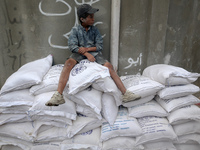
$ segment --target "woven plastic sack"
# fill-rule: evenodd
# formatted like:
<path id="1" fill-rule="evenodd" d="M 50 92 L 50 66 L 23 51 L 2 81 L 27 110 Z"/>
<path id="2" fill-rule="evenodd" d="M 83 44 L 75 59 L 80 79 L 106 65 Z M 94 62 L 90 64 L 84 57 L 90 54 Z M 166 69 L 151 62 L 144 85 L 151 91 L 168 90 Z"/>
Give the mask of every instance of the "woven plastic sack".
<path id="1" fill-rule="evenodd" d="M 145 117 L 150 116 L 164 117 L 168 116 L 168 113 L 154 100 L 151 101 L 143 104 L 142 104 L 131 107 L 128 108 L 129 116 L 137 118 Z"/>
<path id="2" fill-rule="evenodd" d="M 135 118 L 131 117 L 128 116 L 128 112 L 126 108 L 122 107 L 120 107 L 118 114 L 118 115 L 114 124 L 115 125 L 111 125 L 107 122 L 103 122 L 103 124 L 101 128 L 101 141 L 105 141 L 115 137 L 122 136 L 122 137 L 126 136 L 130 137 L 134 137 L 138 136 L 142 134 L 142 130 L 138 122 Z"/>
<path id="3" fill-rule="evenodd" d="M 158 92 L 157 94 L 160 98 L 165 99 L 169 99 L 181 97 L 189 95 L 194 94 L 200 91 L 200 88 L 197 86 L 193 84 L 188 84 L 186 85 L 172 86 L 166 87 L 163 89 L 159 91 Z"/>
<path id="4" fill-rule="evenodd" d="M 73 69 L 71 70 L 69 78 L 67 85 L 69 88 L 69 94 L 75 94 L 80 91 L 81 91 L 89 86 L 96 80 L 100 78 L 104 78 L 108 76 L 110 76 L 108 68 L 99 64 L 95 62 L 90 62 L 90 61 L 86 59 L 81 61 L 76 65 L 75 65 Z"/>
<path id="5" fill-rule="evenodd" d="M 39 84 L 35 85 L 30 88 L 30 93 L 35 94 L 33 95 L 37 95 L 48 92 L 55 91 L 57 90 L 60 76 L 61 73 L 64 65 L 63 64 L 60 64 L 52 66 L 43 78 L 42 82 Z"/>
<path id="6" fill-rule="evenodd" d="M 95 128 L 97 129 L 90 130 L 86 132 L 76 135 L 72 138 L 65 140 L 61 143 L 61 150 L 69 150 L 74 149 L 72 150 L 79 149 L 84 150 L 85 148 L 85 150 L 89 149 L 94 150 L 100 150 L 102 146 L 102 143 L 100 141 L 100 130 L 101 132 L 100 128 Z"/>
<path id="7" fill-rule="evenodd" d="M 185 96 L 171 99 L 162 99 L 158 97 L 160 96 L 156 96 L 155 98 L 158 103 L 168 112 L 171 112 L 176 110 L 182 107 L 195 104 L 200 103 L 200 100 L 196 97 L 192 95 L 187 95 L 189 96 Z"/>
<path id="8" fill-rule="evenodd" d="M 19 90 L 10 92 L 3 95 L 0 95 L 0 107 L 4 107 L 19 106 L 23 105 L 32 106 L 34 100 L 34 96 L 29 92 L 29 89 L 22 89 L 24 90 Z"/>
<path id="9" fill-rule="evenodd" d="M 183 123 L 194 120 L 200 121 L 200 110 L 198 106 L 194 105 L 188 105 L 190 106 L 186 106 L 174 111 L 169 114 L 167 118 L 168 118 L 170 124 L 174 125 L 177 124 Z"/>
<path id="10" fill-rule="evenodd" d="M 199 150 L 200 149 L 200 145 L 198 144 L 174 144 L 177 150 Z"/>
<path id="11" fill-rule="evenodd" d="M 28 142 L 32 142 L 34 141 L 34 137 L 33 139 L 32 134 L 34 129 L 31 122 L 23 122 L 21 123 L 12 123 L 1 125 L 0 130 L 0 137 L 8 137 L 20 139 Z"/>
<path id="12" fill-rule="evenodd" d="M 103 142 L 103 150 L 142 150 L 145 148 L 141 145 L 137 146 L 135 144 L 135 138 L 131 137 L 123 137 L 117 136 L 119 137 L 115 137 Z"/>
<path id="13" fill-rule="evenodd" d="M 176 150 L 176 148 L 172 142 L 173 141 L 163 141 L 159 142 L 152 142 L 144 144 L 143 144 L 145 148 L 145 150 Z"/>
<path id="14" fill-rule="evenodd" d="M 7 79 L 5 83 L 1 89 L 0 93 L 1 95 L 12 91 L 29 88 L 34 85 L 41 83 L 42 80 L 44 76 L 48 71 L 52 65 L 53 59 L 52 55 L 48 55 L 47 57 L 30 62 L 22 66 L 14 73 Z"/>
<path id="15" fill-rule="evenodd" d="M 139 118 L 138 121 L 140 125 L 142 128 L 143 134 L 140 136 L 136 137 L 136 144 L 139 145 L 152 142 L 156 142 L 165 140 L 172 141 L 176 139 L 177 137 L 177 136 L 174 131 L 172 127 L 169 123 L 167 119 L 166 118 L 156 117 L 142 117 L 144 118 Z"/>
<path id="16" fill-rule="evenodd" d="M 117 117 L 118 113 L 118 107 L 115 102 L 115 100 L 113 96 L 106 93 L 105 92 L 102 96 L 102 115 L 105 119 L 110 125 L 113 125 Z"/>
<path id="17" fill-rule="evenodd" d="M 141 98 L 148 97 L 146 96 L 154 95 L 160 90 L 164 88 L 165 87 L 161 84 L 155 81 L 154 81 L 147 77 L 136 75 L 131 75 L 127 76 L 122 76 L 120 77 L 123 83 L 127 90 L 128 90 L 136 94 L 141 96 Z"/>
<path id="18" fill-rule="evenodd" d="M 95 81 L 92 85 L 93 88 L 97 90 L 99 90 L 103 92 L 113 96 L 115 100 L 117 106 L 120 106 L 122 103 L 121 94 L 122 96 L 121 92 L 116 85 L 111 77 L 104 77 L 106 78 L 101 78 Z"/>
<path id="19" fill-rule="evenodd" d="M 91 108 L 95 113 L 100 114 L 102 106 L 101 107 L 102 92 L 97 90 L 96 90 L 90 86 L 90 87 L 87 88 L 73 95 L 70 95 L 66 92 L 63 93 L 64 97 L 67 98 L 72 101 L 83 106 L 87 106 Z"/>
<path id="20" fill-rule="evenodd" d="M 131 102 L 122 103 L 122 105 L 125 107 L 129 107 L 127 108 L 131 107 L 146 103 L 152 100 L 154 100 L 152 99 L 156 96 L 155 95 L 151 95 L 143 98 L 138 99 L 140 100 L 129 101 Z"/>
<path id="21" fill-rule="evenodd" d="M 188 134 L 199 133 L 200 135 L 200 125 L 199 127 L 200 121 L 191 121 L 189 122 L 176 125 L 173 125 L 173 128 L 177 136 L 188 135 Z"/>
<path id="22" fill-rule="evenodd" d="M 1 150 L 31 150 L 32 146 L 32 142 L 28 142 L 20 139 L 10 137 L 0 136 L 0 146 Z"/>
<path id="23" fill-rule="evenodd" d="M 100 121 L 102 119 L 102 115 L 100 114 L 98 114 L 92 109 L 90 107 L 77 104 L 76 105 L 76 111 L 81 114 L 88 117 L 94 118 L 98 118 Z"/>
<path id="24" fill-rule="evenodd" d="M 164 85 L 176 85 L 187 84 L 192 83 L 198 79 L 199 76 L 200 78 L 200 74 L 196 73 L 192 73 L 180 67 L 172 66 L 173 65 L 161 64 L 154 64 L 156 65 L 152 65 L 144 69 L 142 75 L 148 77 L 153 80 L 158 82 Z"/>
<path id="25" fill-rule="evenodd" d="M 67 99 L 65 99 L 65 103 L 61 105 L 57 106 L 46 106 L 45 103 L 51 98 L 54 93 L 55 92 L 46 92 L 48 93 L 43 93 L 36 96 L 32 107 L 29 109 L 28 113 L 30 116 L 35 115 L 41 115 L 45 117 L 45 115 L 56 117 L 55 116 L 61 117 L 65 117 L 72 120 L 76 120 L 76 115 L 77 117 L 76 110 L 74 102 L 71 101 Z"/>
<path id="26" fill-rule="evenodd" d="M 188 134 L 180 136 L 178 136 L 178 143 L 177 141 L 178 144 L 182 143 L 189 144 L 200 144 L 200 134 L 198 133 L 191 133 L 193 134 Z"/>

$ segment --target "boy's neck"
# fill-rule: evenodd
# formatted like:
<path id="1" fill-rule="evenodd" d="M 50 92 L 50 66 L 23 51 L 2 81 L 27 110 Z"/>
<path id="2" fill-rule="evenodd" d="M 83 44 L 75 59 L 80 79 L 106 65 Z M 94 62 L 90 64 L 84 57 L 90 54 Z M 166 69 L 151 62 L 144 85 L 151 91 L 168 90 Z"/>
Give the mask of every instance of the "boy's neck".
<path id="1" fill-rule="evenodd" d="M 88 25 L 84 25 L 84 23 L 80 24 L 83 26 L 83 29 L 84 27 L 87 32 L 90 26 Z"/>

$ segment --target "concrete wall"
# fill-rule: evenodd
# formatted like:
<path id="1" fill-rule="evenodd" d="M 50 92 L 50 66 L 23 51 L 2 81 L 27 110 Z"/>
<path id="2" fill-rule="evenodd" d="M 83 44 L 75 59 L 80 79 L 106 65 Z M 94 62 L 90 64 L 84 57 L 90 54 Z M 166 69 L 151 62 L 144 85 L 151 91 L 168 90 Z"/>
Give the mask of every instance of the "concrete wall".
<path id="1" fill-rule="evenodd" d="M 191 72 L 196 72 L 200 73 L 200 5 L 200 1 L 198 0 L 129 0 L 121 0 L 120 37 L 120 41 L 119 45 L 120 49 L 119 54 L 119 66 L 118 70 L 120 75 L 133 74 L 141 73 L 148 66 L 154 64 L 163 63 L 177 66 L 182 67 L 187 70 Z M 194 83 L 200 87 L 200 78 Z"/>
<path id="2" fill-rule="evenodd" d="M 200 0 L 121 0 L 120 22 L 119 41 L 119 49 L 118 64 L 118 72 L 120 76 L 124 75 L 142 73 L 145 67 L 153 64 L 162 63 L 174 65 L 182 67 L 191 72 L 200 72 L 200 63 L 199 59 L 200 53 Z M 63 63 L 70 54 L 67 44 L 67 38 L 72 27 L 78 22 L 75 14 L 77 6 L 84 2 L 83 0 L 1 0 L 0 5 L 0 56 L 0 87 L 4 84 L 5 80 L 21 66 L 26 63 L 39 58 L 47 56 L 49 53 L 54 55 L 54 64 Z M 104 55 L 108 60 L 110 57 L 110 46 L 111 12 L 112 0 L 84 0 L 89 4 L 100 9 L 95 15 L 97 25 L 104 38 Z M 200 79 L 195 84 L 200 85 Z"/>
<path id="3" fill-rule="evenodd" d="M 71 53 L 68 49 L 67 41 L 69 33 L 71 29 L 74 25 L 78 23 L 76 14 L 76 10 L 79 5 L 83 4 L 84 0 L 0 0 L 0 34 L 1 32 L 0 41 L 0 87 L 4 84 L 5 80 L 21 66 L 26 63 L 46 56 L 51 53 L 54 57 L 54 64 L 64 63 Z M 111 0 L 85 0 L 86 3 L 90 4 L 94 7 L 97 7 L 101 10 L 95 14 L 96 25 L 99 29 L 101 33 L 104 38 L 104 55 L 108 60 L 110 55 L 109 49 L 110 45 L 109 41 L 110 37 L 110 12 Z"/>

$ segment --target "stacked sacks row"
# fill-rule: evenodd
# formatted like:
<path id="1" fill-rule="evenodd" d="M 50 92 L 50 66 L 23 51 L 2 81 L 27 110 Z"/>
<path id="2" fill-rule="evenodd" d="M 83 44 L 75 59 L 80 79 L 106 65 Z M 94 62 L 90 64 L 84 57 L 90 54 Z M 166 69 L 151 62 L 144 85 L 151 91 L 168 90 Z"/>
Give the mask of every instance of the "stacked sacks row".
<path id="1" fill-rule="evenodd" d="M 182 68 L 169 65 L 157 64 L 158 65 L 153 65 L 146 68 L 143 72 L 143 76 L 146 76 L 153 80 L 163 84 L 165 88 L 159 91 L 156 96 L 155 99 L 169 114 L 167 118 L 170 124 L 173 128 L 177 136 L 177 138 L 173 143 L 178 150 L 183 150 L 190 149 L 195 150 L 200 149 L 200 109 L 195 104 L 199 104 L 199 99 L 192 94 L 194 94 L 200 91 L 198 86 L 192 84 L 197 80 L 200 75 L 197 73 L 193 73 L 189 72 Z"/>
<path id="2" fill-rule="evenodd" d="M 166 89 L 165 85 L 145 76 L 123 76 L 121 78 L 126 88 L 143 97 L 139 100 L 122 104 L 120 92 L 109 75 L 107 68 L 85 60 L 75 66 L 70 75 L 69 81 L 63 93 L 66 103 L 56 107 L 54 106 L 50 107 L 45 106 L 45 102 L 49 100 L 57 88 L 61 71 L 64 65 L 56 65 L 52 66 L 52 55 L 37 61 L 41 64 L 46 65 L 41 61 L 47 58 L 51 60 L 45 73 L 42 74 L 41 80 L 25 88 L 19 90 L 19 93 L 15 95 L 10 95 L 12 92 L 4 92 L 5 87 L 10 79 L 8 79 L 2 88 L 0 100 L 12 104 L 12 107 L 8 106 L 1 107 L 1 113 L 5 115 L 4 117 L 10 113 L 10 117 L 0 124 L 0 145 L 4 148 L 12 149 L 9 145 L 17 146 L 23 149 L 42 150 L 46 148 L 50 150 L 81 149 L 138 149 L 153 150 L 158 149 L 163 150 L 167 148 L 172 150 L 177 149 L 177 145 L 173 143 L 177 138 L 175 127 L 170 125 L 168 117 L 170 113 L 160 105 L 154 97 L 162 90 Z M 14 103 L 10 98 L 20 99 L 20 103 Z M 26 90 L 28 94 L 21 94 L 25 97 L 20 97 L 21 90 Z M 8 100 L 1 98 L 7 95 L 11 96 Z M 16 77 L 14 79 L 25 83 L 24 79 L 19 79 Z M 29 100 L 29 105 L 25 104 L 26 100 Z M 22 113 L 26 117 L 19 118 Z M 25 99 L 28 95 L 32 98 Z M 42 66 L 33 65 L 37 68 Z M 15 88 L 13 92 L 18 92 Z M 11 117 L 14 113 L 15 117 Z M 31 66 L 32 70 L 35 68 Z"/>
<path id="3" fill-rule="evenodd" d="M 159 149 L 167 149 L 174 150 L 176 149 L 174 145 L 173 144 L 173 139 L 174 141 L 177 137 L 172 127 L 169 123 L 167 119 L 168 113 L 156 102 L 154 98 L 158 92 L 164 88 L 164 85 L 147 77 L 143 76 L 134 76 L 133 75 L 129 76 L 121 77 L 121 78 L 127 88 L 133 92 L 134 91 L 142 96 L 143 97 L 139 100 L 126 103 L 122 105 L 128 108 L 128 115 L 137 119 L 139 124 L 142 129 L 142 135 L 136 137 L 136 145 L 143 145 L 144 149 L 152 150 Z"/>

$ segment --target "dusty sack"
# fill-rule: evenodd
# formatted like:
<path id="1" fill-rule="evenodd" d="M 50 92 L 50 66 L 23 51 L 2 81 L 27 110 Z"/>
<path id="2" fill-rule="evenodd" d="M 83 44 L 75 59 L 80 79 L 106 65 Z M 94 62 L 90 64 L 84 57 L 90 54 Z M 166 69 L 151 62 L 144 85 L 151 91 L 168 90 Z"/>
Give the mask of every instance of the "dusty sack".
<path id="1" fill-rule="evenodd" d="M 73 69 L 71 70 L 69 78 L 67 85 L 69 88 L 69 94 L 75 94 L 80 91 L 86 88 L 91 85 L 94 81 L 100 78 L 106 78 L 104 77 L 110 76 L 108 68 L 101 65 L 95 62 L 90 62 L 90 61 L 86 59 L 81 61 L 76 65 L 75 65 Z"/>

